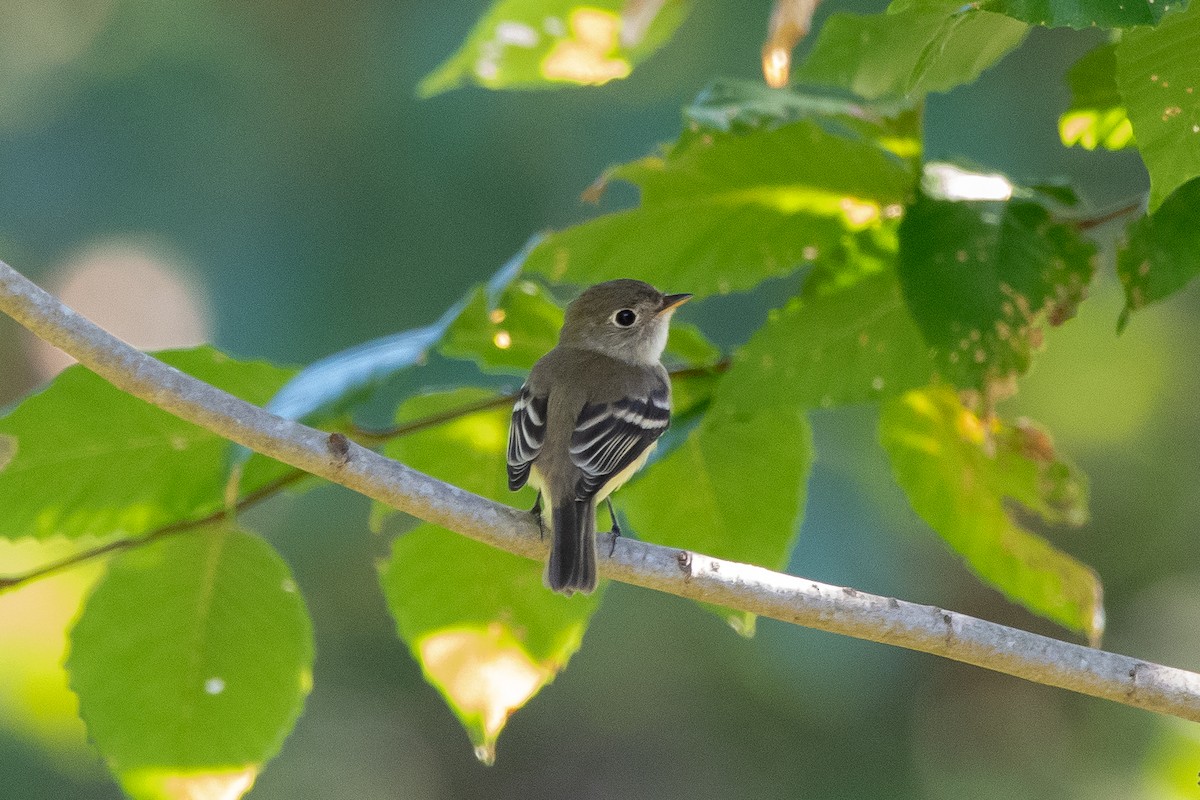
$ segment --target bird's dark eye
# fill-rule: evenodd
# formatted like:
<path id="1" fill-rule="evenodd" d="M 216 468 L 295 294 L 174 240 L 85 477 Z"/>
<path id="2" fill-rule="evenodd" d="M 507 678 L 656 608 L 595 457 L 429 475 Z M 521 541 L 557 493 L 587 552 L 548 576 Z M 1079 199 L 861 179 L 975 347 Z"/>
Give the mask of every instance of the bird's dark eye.
<path id="1" fill-rule="evenodd" d="M 615 313 L 613 318 L 615 323 L 619 326 L 626 327 L 633 325 L 637 318 L 636 313 L 630 309 L 621 309 Z"/>

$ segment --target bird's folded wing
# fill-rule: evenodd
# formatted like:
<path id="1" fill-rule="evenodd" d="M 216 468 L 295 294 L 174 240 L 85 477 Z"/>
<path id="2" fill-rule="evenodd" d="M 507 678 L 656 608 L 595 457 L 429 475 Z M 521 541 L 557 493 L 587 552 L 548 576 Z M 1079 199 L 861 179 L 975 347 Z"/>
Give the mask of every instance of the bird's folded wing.
<path id="1" fill-rule="evenodd" d="M 668 429 L 670 418 L 670 390 L 664 385 L 642 396 L 628 396 L 611 403 L 587 403 L 581 411 L 571 438 L 570 453 L 572 461 L 583 473 L 577 484 L 576 497 L 580 500 L 590 499 L 613 477 L 628 467 Z"/>
<path id="2" fill-rule="evenodd" d="M 548 397 L 534 395 L 527 384 L 522 389 L 514 406 L 510 424 L 507 458 L 508 477 L 510 490 L 515 491 L 524 486 L 528 478 L 531 465 L 543 446 L 546 427 Z"/>

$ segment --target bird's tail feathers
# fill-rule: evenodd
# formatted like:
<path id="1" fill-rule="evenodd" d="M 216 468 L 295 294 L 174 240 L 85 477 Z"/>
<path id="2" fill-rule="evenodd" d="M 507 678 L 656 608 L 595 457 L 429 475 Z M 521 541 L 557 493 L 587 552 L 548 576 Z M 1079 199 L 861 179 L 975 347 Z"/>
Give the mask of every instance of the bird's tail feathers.
<path id="1" fill-rule="evenodd" d="M 553 504 L 552 515 L 553 539 L 545 576 L 546 585 L 551 589 L 569 596 L 574 592 L 586 594 L 593 592 L 597 583 L 595 532 L 595 510 L 591 501 L 565 500 Z"/>

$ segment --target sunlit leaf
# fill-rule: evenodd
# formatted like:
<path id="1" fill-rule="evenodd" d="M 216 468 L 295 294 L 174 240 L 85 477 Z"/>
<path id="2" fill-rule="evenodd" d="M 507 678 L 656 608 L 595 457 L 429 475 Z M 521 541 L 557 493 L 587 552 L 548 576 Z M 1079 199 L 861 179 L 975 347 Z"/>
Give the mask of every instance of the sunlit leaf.
<path id="1" fill-rule="evenodd" d="M 810 428 L 802 412 L 793 406 L 740 408 L 741 384 L 732 373 L 722 380 L 717 400 L 700 423 L 678 447 L 646 468 L 643 475 L 612 496 L 619 515 L 627 517 L 632 534 L 647 541 L 780 570 L 786 567 L 803 512 L 807 479 L 813 456 Z M 740 633 L 753 634 L 755 614 L 720 607 L 714 610 Z"/>
<path id="2" fill-rule="evenodd" d="M 496 302 L 489 303 L 484 289 L 478 290 L 472 301 L 446 333 L 439 349 L 443 355 L 473 360 L 485 371 L 525 375 L 537 360 L 556 345 L 564 315 L 563 310 L 544 288 L 534 282 L 522 280 L 507 288 Z M 722 353 L 696 326 L 677 321 L 672 324 L 664 358 L 667 364 L 684 367 L 712 365 L 720 359 Z"/>
<path id="3" fill-rule="evenodd" d="M 1171 14 L 1156 28 L 1138 28 L 1127 32 L 1116 47 L 1117 81 L 1140 152 L 1150 174 L 1150 211 L 1154 210 L 1177 188 L 1200 173 L 1200 59 L 1195 58 L 1200 49 L 1200 3 L 1191 3 L 1186 11 Z"/>
<path id="4" fill-rule="evenodd" d="M 692 104 L 684 108 L 684 117 L 700 137 L 707 132 L 743 132 L 756 128 L 776 128 L 789 123 L 807 119 L 821 123 L 828 131 L 853 138 L 861 137 L 915 165 L 921 151 L 921 113 L 919 104 L 895 99 L 872 101 L 854 100 L 806 91 L 798 88 L 774 89 L 755 81 L 720 79 L 706 86 Z"/>
<path id="5" fill-rule="evenodd" d="M 982 8 L 1011 16 L 1028 23 L 1053 27 L 1065 26 L 1080 29 L 1099 27 L 1106 28 L 1126 28 L 1135 26 L 1156 24 L 1167 11 L 1183 5 L 1186 0 L 1167 2 L 1163 0 L 984 0 Z"/>
<path id="6" fill-rule="evenodd" d="M 483 370 L 521 374 L 528 371 L 536 361 L 556 344 L 563 319 L 563 310 L 544 288 L 531 281 L 519 280 L 505 288 L 495 300 L 489 300 L 487 290 L 480 288 L 447 331 L 439 349 L 444 356 L 474 360 Z"/>
<path id="7" fill-rule="evenodd" d="M 15 440 L 17 452 L 0 472 L 0 536 L 7 538 L 145 533 L 167 523 L 202 517 L 223 507 L 226 440 L 122 392 L 81 366 L 73 366 L 59 375 L 49 386 L 29 397 L 0 421 L 0 435 Z M 166 363 L 255 404 L 265 403 L 291 375 L 293 371 L 261 362 L 238 362 L 208 346 L 156 354 Z M 248 491 L 262 486 L 291 469 L 277 462 L 256 455 L 247 465 L 242 485 Z"/>
<path id="8" fill-rule="evenodd" d="M 1125 289 L 1126 303 L 1119 325 L 1124 327 L 1132 311 L 1170 296 L 1188 284 L 1200 271 L 1200 178 L 1195 178 L 1175 191 L 1155 212 L 1132 223 L 1129 227 L 1127 238 L 1118 253 L 1117 272 Z"/>
<path id="9" fill-rule="evenodd" d="M 431 96 L 471 82 L 492 89 L 527 89 L 552 88 L 567 85 L 598 85 L 628 76 L 634 67 L 666 42 L 683 20 L 690 4 L 684 0 L 649 2 L 642 0 L 496 0 L 476 25 L 460 49 L 422 81 L 418 90 L 423 96 Z"/>
<path id="10" fill-rule="evenodd" d="M 811 408 L 873 401 L 929 383 L 934 367 L 926 345 L 906 306 L 894 270 L 864 278 L 850 287 L 809 294 L 772 313 L 766 323 L 736 355 L 728 378 L 736 387 L 744 407 L 796 405 Z"/>
<path id="11" fill-rule="evenodd" d="M 1010 392 L 1015 377 L 1027 371 L 1034 351 L 1041 346 L 1044 324 L 1059 324 L 1072 316 L 1093 274 L 1095 248 L 1070 225 L 1056 222 L 1045 208 L 1033 201 L 975 202 L 937 200 L 924 196 L 907 210 L 901 225 L 899 275 L 907 305 L 934 354 L 937 371 L 960 388 L 978 390 L 993 399 Z"/>
<path id="12" fill-rule="evenodd" d="M 603 584 L 594 595 L 566 598 L 543 587 L 543 564 L 495 549 L 425 523 L 395 539 L 390 559 L 380 567 L 380 580 L 399 633 L 429 680 L 441 693 L 466 730 L 482 761 L 493 760 L 495 743 L 508 717 L 555 677 L 579 647 L 588 621 L 603 594 Z M 385 451 L 389 456 L 470 491 L 514 505 L 532 505 L 532 491 L 514 495 L 507 490 L 506 455 L 509 407 L 471 415 L 391 442 Z M 467 389 L 412 398 L 401 407 L 397 420 L 403 422 L 488 397 L 488 392 Z"/>
<path id="13" fill-rule="evenodd" d="M 914 0 L 893 3 L 886 13 L 867 15 L 840 13 L 832 15 L 823 26 L 810 54 L 796 71 L 796 80 L 847 89 L 864 98 L 902 97 L 917 98 L 931 92 L 942 92 L 972 81 L 1023 41 L 1030 26 L 1006 15 L 980 10 L 974 4 L 951 0 Z"/>
<path id="14" fill-rule="evenodd" d="M 1118 150 L 1132 143 L 1133 131 L 1116 83 L 1116 44 L 1103 44 L 1087 53 L 1068 71 L 1067 80 L 1072 96 L 1071 104 L 1059 119 L 1060 138 L 1066 146 L 1080 145 L 1089 151 L 1099 146 L 1111 150 Z"/>
<path id="15" fill-rule="evenodd" d="M 76 696 L 70 692 L 64 662 L 67 646 L 67 630 L 100 573 L 100 563 L 94 562 L 0 593 L 0 714 L 0 724 L 10 736 L 36 743 L 55 765 L 67 770 L 89 756 L 86 732 L 79 717 Z M 6 577 L 56 561 L 96 542 L 58 539 L 47 541 L 23 540 L 18 543 L 0 539 L 0 576 Z"/>
<path id="16" fill-rule="evenodd" d="M 915 511 L 937 532 L 979 578 L 1029 610 L 1097 641 L 1104 629 L 1100 582 L 1093 570 L 1021 526 L 1013 518 L 1005 503 L 1013 500 L 1048 521 L 1081 524 L 1086 518 L 1086 485 L 1081 474 L 1057 456 L 1048 434 L 1031 424 L 1015 426 L 981 419 L 962 406 L 955 392 L 946 386 L 907 393 L 885 404 L 880 422 L 880 439 L 890 458 L 895 475 Z"/>
<path id="17" fill-rule="evenodd" d="M 267 761 L 278 751 L 299 715 L 310 687 L 313 652 L 311 622 L 288 568 L 269 545 L 255 536 L 229 529 L 209 529 L 164 540 L 115 557 L 72 631 L 68 670 L 89 735 L 128 794 L 139 800 L 174 800 L 207 797 L 235 800 L 248 790 Z"/>
<path id="18" fill-rule="evenodd" d="M 787 274 L 802 265 L 833 256 L 854 233 L 887 225 L 911 195 L 915 179 L 911 165 L 862 135 L 836 135 L 815 121 L 801 120 L 794 123 L 736 133 L 687 134 L 666 156 L 646 158 L 612 170 L 611 176 L 635 184 L 641 191 L 641 207 L 608 215 L 549 236 L 531 255 L 526 268 L 555 280 L 583 284 L 634 275 L 667 291 L 687 291 L 701 296 L 749 289 L 768 277 Z"/>

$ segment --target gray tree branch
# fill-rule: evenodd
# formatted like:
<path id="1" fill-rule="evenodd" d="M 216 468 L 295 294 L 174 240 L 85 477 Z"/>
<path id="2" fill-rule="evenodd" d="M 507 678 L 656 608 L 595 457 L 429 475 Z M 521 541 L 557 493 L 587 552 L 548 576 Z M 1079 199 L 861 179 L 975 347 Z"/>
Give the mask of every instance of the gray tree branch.
<path id="1" fill-rule="evenodd" d="M 600 574 L 611 579 L 814 628 L 934 654 L 1029 680 L 1200 722 L 1200 674 L 1058 640 L 940 609 L 829 585 L 752 566 L 622 538 L 611 557 L 601 559 Z M 189 376 L 133 348 L 71 310 L 10 267 L 0 261 L 0 309 L 40 337 L 63 350 L 120 389 L 242 445 L 378 500 L 416 517 L 509 552 L 536 559 L 545 558 L 545 546 L 530 515 L 456 488 L 348 441 L 278 417 Z"/>

